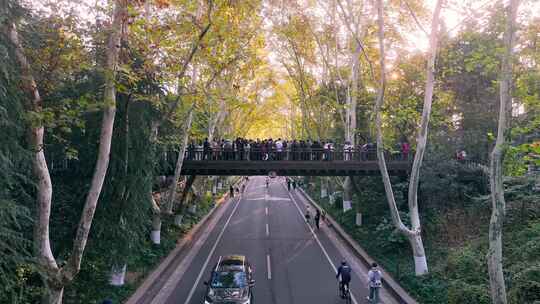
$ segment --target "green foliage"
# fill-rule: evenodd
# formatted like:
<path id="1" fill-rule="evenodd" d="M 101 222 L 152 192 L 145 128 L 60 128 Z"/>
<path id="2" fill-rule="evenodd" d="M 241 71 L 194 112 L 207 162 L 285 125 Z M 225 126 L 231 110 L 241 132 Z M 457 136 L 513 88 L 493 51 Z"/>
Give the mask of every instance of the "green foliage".
<path id="1" fill-rule="evenodd" d="M 461 282 L 468 285 L 479 285 L 486 284 L 487 266 L 484 252 L 485 248 L 472 248 L 472 246 L 466 246 L 468 247 L 450 249 L 448 255 L 446 266 L 447 276 L 450 279 Z"/>
<path id="2" fill-rule="evenodd" d="M 487 304 L 491 303 L 491 299 L 489 296 L 489 290 L 487 286 L 483 285 L 474 285 L 468 284 L 464 282 L 458 281 L 454 281 L 449 288 L 448 293 L 448 303 L 451 304 L 468 303 L 483 304 Z"/>
<path id="3" fill-rule="evenodd" d="M 512 277 L 512 287 L 509 294 L 510 296 L 510 303 L 514 304 L 523 303 L 536 303 L 540 302 L 540 293 L 537 291 L 540 290 L 540 264 L 538 263 L 538 259 L 536 259 L 536 263 L 534 262 L 526 268 Z"/>
<path id="4" fill-rule="evenodd" d="M 390 251 L 398 249 L 402 250 L 406 248 L 408 241 L 406 237 L 396 229 L 391 219 L 386 217 L 381 219 L 380 223 L 375 227 L 375 233 L 378 238 L 382 248 L 387 251 Z M 400 214 L 401 218 L 405 225 L 411 224 L 408 218 L 408 214 L 401 212 Z"/>

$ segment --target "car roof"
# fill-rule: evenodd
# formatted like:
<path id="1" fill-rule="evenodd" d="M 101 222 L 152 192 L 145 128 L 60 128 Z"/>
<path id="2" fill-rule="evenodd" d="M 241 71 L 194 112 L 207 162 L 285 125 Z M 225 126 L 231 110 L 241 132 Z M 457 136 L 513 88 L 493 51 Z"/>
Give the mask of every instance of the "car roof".
<path id="1" fill-rule="evenodd" d="M 247 260 L 245 256 L 241 255 L 229 255 L 225 256 L 220 256 L 215 270 L 217 271 L 219 270 L 240 271 L 244 271 Z"/>

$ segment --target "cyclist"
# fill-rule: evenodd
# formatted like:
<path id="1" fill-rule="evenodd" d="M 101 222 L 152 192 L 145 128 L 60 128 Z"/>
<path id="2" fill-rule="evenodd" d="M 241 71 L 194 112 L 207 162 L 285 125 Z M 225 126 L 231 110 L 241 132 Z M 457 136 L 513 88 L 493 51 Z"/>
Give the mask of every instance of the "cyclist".
<path id="1" fill-rule="evenodd" d="M 336 278 L 339 279 L 340 275 L 341 277 L 340 283 L 341 297 L 345 299 L 345 286 L 347 286 L 348 291 L 349 289 L 349 285 L 351 278 L 351 268 L 347 263 L 346 261 L 342 261 L 341 264 L 337 270 Z"/>

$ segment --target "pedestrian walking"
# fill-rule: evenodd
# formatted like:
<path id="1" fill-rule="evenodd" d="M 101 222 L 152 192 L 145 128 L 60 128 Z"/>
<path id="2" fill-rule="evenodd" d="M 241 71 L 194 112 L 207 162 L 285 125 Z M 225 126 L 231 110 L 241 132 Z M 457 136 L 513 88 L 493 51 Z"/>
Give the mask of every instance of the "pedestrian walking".
<path id="1" fill-rule="evenodd" d="M 305 216 L 306 222 L 309 223 L 307 224 L 311 226 L 311 221 L 310 223 L 311 217 L 310 207 L 308 206 L 307 205 Z"/>
<path id="2" fill-rule="evenodd" d="M 292 185 L 293 186 L 293 190 L 296 190 L 297 184 L 296 185 L 296 181 L 293 180 Z"/>
<path id="3" fill-rule="evenodd" d="M 234 189 L 232 185 L 231 185 L 229 189 L 229 194 L 232 199 L 234 196 Z"/>
<path id="4" fill-rule="evenodd" d="M 319 224 L 319 222 L 321 217 L 321 213 L 319 209 L 317 207 L 315 217 L 315 223 L 318 231 L 320 229 Z"/>
<path id="5" fill-rule="evenodd" d="M 377 263 L 372 263 L 371 268 L 368 273 L 368 277 L 369 291 L 370 289 L 369 295 L 366 299 L 371 303 L 375 303 L 375 304 L 379 303 L 379 293 L 380 289 L 382 286 L 382 273 L 378 268 L 378 267 Z"/>
<path id="6" fill-rule="evenodd" d="M 291 180 L 289 179 L 287 179 L 287 188 L 289 192 L 291 189 Z"/>
<path id="7" fill-rule="evenodd" d="M 244 193 L 246 186 L 245 184 L 242 184 L 241 188 L 241 192 Z"/>

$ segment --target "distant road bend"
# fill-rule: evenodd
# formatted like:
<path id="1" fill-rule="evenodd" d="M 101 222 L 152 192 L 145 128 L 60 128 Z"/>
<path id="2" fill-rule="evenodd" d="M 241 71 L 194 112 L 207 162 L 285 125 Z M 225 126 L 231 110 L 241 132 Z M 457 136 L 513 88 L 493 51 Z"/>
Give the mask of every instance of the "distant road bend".
<path id="1" fill-rule="evenodd" d="M 164 272 L 147 289 L 137 291 L 140 296 L 129 299 L 128 304 L 203 304 L 206 287 L 203 282 L 208 280 L 212 268 L 218 261 L 219 257 L 234 254 L 245 255 L 250 261 L 254 270 L 255 286 L 253 290 L 253 302 L 259 304 L 334 304 L 345 303 L 337 296 L 338 283 L 335 277 L 336 268 L 342 260 L 346 259 L 353 269 L 351 288 L 354 303 L 367 303 L 366 297 L 368 292 L 366 278 L 367 270 L 363 265 L 338 238 L 332 230 L 322 225 L 321 231 L 315 231 L 307 225 L 303 216 L 307 202 L 299 194 L 287 191 L 284 178 L 271 179 L 268 189 L 265 184 L 266 177 L 251 177 L 245 192 L 241 197 L 229 201 L 217 209 L 212 217 L 193 239 L 192 243 L 182 249 Z M 397 303 L 384 288 L 381 293 L 382 304 Z"/>

